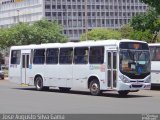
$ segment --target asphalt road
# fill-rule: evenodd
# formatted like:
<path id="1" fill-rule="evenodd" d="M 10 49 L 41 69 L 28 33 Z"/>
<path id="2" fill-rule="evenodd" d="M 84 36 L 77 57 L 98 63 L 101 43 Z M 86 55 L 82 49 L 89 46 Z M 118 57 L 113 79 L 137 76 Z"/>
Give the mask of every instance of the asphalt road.
<path id="1" fill-rule="evenodd" d="M 59 114 L 57 113 L 64 114 L 94 114 L 92 113 L 101 114 L 131 114 L 146 114 L 153 113 L 157 114 L 160 113 L 160 90 L 152 90 L 142 91 L 131 93 L 126 97 L 122 98 L 118 96 L 117 92 L 106 92 L 101 96 L 91 96 L 88 92 L 84 92 L 72 91 L 69 93 L 62 93 L 57 90 L 50 89 L 52 90 L 48 91 L 36 91 L 34 87 L 22 87 L 18 85 L 11 83 L 7 80 L 0 80 L 0 113 L 52 113 Z"/>

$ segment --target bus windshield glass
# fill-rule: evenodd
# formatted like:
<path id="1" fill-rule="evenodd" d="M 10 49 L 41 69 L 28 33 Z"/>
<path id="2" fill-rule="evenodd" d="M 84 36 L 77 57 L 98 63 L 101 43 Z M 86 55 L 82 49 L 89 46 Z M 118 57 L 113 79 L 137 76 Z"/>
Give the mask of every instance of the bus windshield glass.
<path id="1" fill-rule="evenodd" d="M 120 70 L 122 73 L 123 74 L 127 76 L 132 79 L 143 79 L 148 75 L 150 74 L 150 68 L 151 70 L 150 63 L 150 55 L 148 50 L 146 49 L 147 50 L 137 49 L 120 49 Z"/>

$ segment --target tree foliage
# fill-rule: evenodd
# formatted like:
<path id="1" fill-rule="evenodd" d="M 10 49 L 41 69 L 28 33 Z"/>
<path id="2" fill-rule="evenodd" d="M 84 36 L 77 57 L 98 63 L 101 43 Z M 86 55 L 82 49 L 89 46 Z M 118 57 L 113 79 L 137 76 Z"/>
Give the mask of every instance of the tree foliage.
<path id="1" fill-rule="evenodd" d="M 131 39 L 131 33 L 133 32 L 133 28 L 128 24 L 127 24 L 123 26 L 119 29 L 119 30 L 121 34 L 123 39 Z"/>
<path id="2" fill-rule="evenodd" d="M 147 4 L 152 7 L 155 8 L 156 12 L 160 14 L 160 0 L 140 0 L 140 1 L 145 3 L 146 4 Z"/>
<path id="3" fill-rule="evenodd" d="M 140 40 L 148 42 L 150 42 L 151 38 L 152 40 L 152 35 L 148 30 L 144 31 L 140 31 L 135 30 L 134 32 L 133 30 L 130 34 L 130 39 L 136 40 Z"/>
<path id="4" fill-rule="evenodd" d="M 160 19 L 158 17 L 157 11 L 156 13 L 154 10 L 149 10 L 149 11 L 143 14 L 140 14 L 132 18 L 131 23 L 131 28 L 132 26 L 134 30 L 144 32 L 145 35 L 146 31 L 150 34 L 154 35 L 153 36 L 151 40 L 149 41 L 152 42 L 156 42 L 157 40 L 158 33 L 160 30 Z"/>
<path id="5" fill-rule="evenodd" d="M 0 51 L 0 65 L 3 64 L 4 64 L 4 57 L 2 53 Z"/>
<path id="6" fill-rule="evenodd" d="M 136 40 L 140 40 L 148 42 L 150 42 L 151 38 L 152 40 L 152 35 L 148 30 L 144 31 L 141 31 L 135 30 L 128 24 L 125 25 L 121 28 L 118 30 L 121 32 L 123 40 L 124 39 L 129 39 Z"/>
<path id="7" fill-rule="evenodd" d="M 110 29 L 102 28 L 97 28 L 92 30 L 87 33 L 82 34 L 80 39 L 81 41 L 85 41 L 86 39 L 86 34 L 87 36 L 87 40 L 100 40 L 115 39 L 121 39 L 121 33 L 119 31 Z"/>
<path id="8" fill-rule="evenodd" d="M 20 23 L 9 28 L 4 29 L 0 29 L 0 46 L 4 48 L 7 47 L 9 47 L 13 45 L 24 45 L 33 44 L 50 43 L 61 42 L 65 42 L 67 41 L 67 37 L 65 37 L 62 33 L 62 27 L 56 22 L 49 22 L 46 20 L 40 20 L 42 21 L 38 21 L 30 25 L 31 24 L 25 23 Z"/>

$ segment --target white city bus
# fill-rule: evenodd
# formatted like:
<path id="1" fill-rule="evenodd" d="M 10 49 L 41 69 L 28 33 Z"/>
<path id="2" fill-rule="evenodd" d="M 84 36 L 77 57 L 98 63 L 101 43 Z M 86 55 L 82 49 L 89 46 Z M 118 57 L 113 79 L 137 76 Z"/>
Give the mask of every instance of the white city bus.
<path id="1" fill-rule="evenodd" d="M 151 56 L 150 54 L 151 58 L 151 85 L 154 86 L 159 86 L 160 84 L 160 43 L 151 43 L 153 44 L 149 44 L 150 52 Z"/>
<path id="2" fill-rule="evenodd" d="M 36 45 L 19 46 L 15 46 L 11 47 L 10 52 L 9 78 L 9 80 L 14 82 L 20 84 L 34 85 L 37 90 L 49 89 L 49 87 L 56 87 L 63 91 L 69 91 L 70 89 L 83 90 L 90 90 L 92 95 L 99 95 L 103 91 L 112 90 L 116 90 L 121 95 L 127 95 L 131 91 L 136 91 L 144 89 L 150 89 L 151 84 L 150 81 L 150 56 L 148 44 L 146 42 L 130 40 L 106 40 L 102 41 L 90 41 L 75 43 L 55 43 Z"/>

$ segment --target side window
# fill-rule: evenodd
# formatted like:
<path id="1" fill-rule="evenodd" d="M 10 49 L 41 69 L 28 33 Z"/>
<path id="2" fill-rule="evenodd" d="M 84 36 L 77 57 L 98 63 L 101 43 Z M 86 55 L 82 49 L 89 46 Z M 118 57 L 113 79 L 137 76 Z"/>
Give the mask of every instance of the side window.
<path id="1" fill-rule="evenodd" d="M 46 64 L 58 64 L 58 59 L 59 49 L 57 48 L 53 48 L 55 49 L 47 49 L 46 54 Z"/>
<path id="2" fill-rule="evenodd" d="M 73 48 L 61 48 L 60 50 L 60 54 L 59 63 L 62 64 L 72 64 L 73 52 Z"/>
<path id="3" fill-rule="evenodd" d="M 90 64 L 100 64 L 104 63 L 104 47 L 90 47 L 90 49 L 89 60 Z"/>
<path id="4" fill-rule="evenodd" d="M 30 64 L 34 63 L 33 62 L 34 51 L 35 50 L 31 49 L 31 53 L 30 60 Z"/>
<path id="5" fill-rule="evenodd" d="M 88 47 L 85 47 L 81 48 L 75 48 L 74 55 L 74 63 L 77 64 L 87 64 L 88 62 Z"/>
<path id="6" fill-rule="evenodd" d="M 107 65 L 108 69 L 111 69 L 111 52 L 108 52 L 107 56 L 108 54 L 107 58 L 108 57 L 107 61 Z"/>
<path id="7" fill-rule="evenodd" d="M 115 52 L 113 52 L 113 69 L 117 69 L 117 53 Z"/>
<path id="8" fill-rule="evenodd" d="M 21 51 L 19 50 L 13 50 L 11 53 L 11 64 L 20 64 Z"/>
<path id="9" fill-rule="evenodd" d="M 45 60 L 45 49 L 35 49 L 34 52 L 33 60 L 33 64 L 44 64 Z"/>
<path id="10" fill-rule="evenodd" d="M 148 47 L 150 48 L 150 53 L 151 61 L 155 61 L 155 54 L 156 48 L 157 47 L 153 46 Z"/>
<path id="11" fill-rule="evenodd" d="M 157 47 L 155 53 L 155 61 L 160 61 L 160 47 Z"/>

